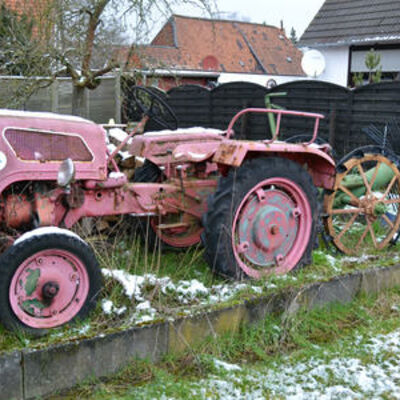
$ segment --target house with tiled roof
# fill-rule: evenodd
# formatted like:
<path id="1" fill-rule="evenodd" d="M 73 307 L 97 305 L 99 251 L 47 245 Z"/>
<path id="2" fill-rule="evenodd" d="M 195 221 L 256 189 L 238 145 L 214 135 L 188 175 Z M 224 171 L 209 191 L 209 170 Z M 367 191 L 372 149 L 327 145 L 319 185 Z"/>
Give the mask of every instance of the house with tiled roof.
<path id="1" fill-rule="evenodd" d="M 360 72 L 364 73 L 368 71 L 365 65 L 365 56 L 369 50 L 374 49 L 381 57 L 381 63 L 383 74 L 383 79 L 398 79 L 400 68 L 400 0 L 326 0 L 302 36 L 299 45 L 319 50 L 325 56 L 326 68 L 320 79 L 325 80 L 345 86 L 352 84 L 352 77 L 354 73 Z"/>
<path id="2" fill-rule="evenodd" d="M 236 21 L 207 19 L 173 15 L 156 35 L 151 44 L 140 49 L 140 61 L 142 69 L 158 73 L 165 78 L 168 72 L 173 77 L 180 77 L 186 84 L 188 80 L 203 84 L 209 81 L 217 81 L 222 83 L 230 81 L 251 81 L 265 85 L 273 83 L 277 84 L 296 79 L 304 79 L 304 74 L 301 68 L 301 60 L 302 54 L 286 36 L 282 29 L 272 26 Z"/>
<path id="3" fill-rule="evenodd" d="M 52 33 L 53 22 L 51 17 L 49 17 L 49 13 L 51 12 L 51 8 L 49 6 L 51 0 L 0 0 L 0 4 L 4 4 L 7 8 L 21 15 L 26 15 L 30 17 L 34 20 L 34 27 L 33 32 L 37 35 L 43 37 L 47 37 Z"/>

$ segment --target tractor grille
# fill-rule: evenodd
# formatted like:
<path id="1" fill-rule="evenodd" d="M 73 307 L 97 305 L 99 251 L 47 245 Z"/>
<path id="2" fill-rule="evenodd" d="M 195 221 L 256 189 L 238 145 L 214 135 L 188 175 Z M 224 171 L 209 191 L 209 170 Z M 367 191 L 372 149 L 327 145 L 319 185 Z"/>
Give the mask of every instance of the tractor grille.
<path id="1" fill-rule="evenodd" d="M 82 139 L 78 137 L 48 132 L 48 133 L 26 130 L 12 129 L 8 129 L 5 134 L 7 140 L 15 152 L 18 158 L 29 161 L 62 161 L 70 157 L 74 161 L 92 161 L 93 157 L 86 146 Z"/>

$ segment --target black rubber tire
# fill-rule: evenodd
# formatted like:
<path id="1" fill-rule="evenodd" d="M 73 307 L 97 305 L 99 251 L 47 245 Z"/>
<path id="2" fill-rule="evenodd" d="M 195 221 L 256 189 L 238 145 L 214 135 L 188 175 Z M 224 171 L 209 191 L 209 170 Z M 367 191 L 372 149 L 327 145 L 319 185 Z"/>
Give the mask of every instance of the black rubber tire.
<path id="1" fill-rule="evenodd" d="M 295 268 L 311 263 L 312 252 L 316 238 L 319 215 L 319 205 L 317 200 L 318 192 L 309 174 L 296 162 L 281 158 L 271 157 L 269 158 L 259 158 L 246 160 L 241 167 L 231 169 L 227 177 L 220 177 L 215 195 L 211 197 L 207 214 L 205 218 L 205 229 L 202 238 L 205 249 L 205 258 L 212 270 L 223 277 L 239 280 L 245 277 L 245 274 L 236 261 L 231 244 L 231 230 L 234 216 L 242 200 L 249 191 L 260 182 L 268 178 L 279 177 L 289 179 L 299 185 L 307 196 L 313 215 L 312 226 L 309 241 L 305 250 Z"/>
<path id="2" fill-rule="evenodd" d="M 23 261 L 37 252 L 50 249 L 60 249 L 72 253 L 83 262 L 89 277 L 89 293 L 84 303 L 76 316 L 69 322 L 86 318 L 96 305 L 97 300 L 103 285 L 101 272 L 97 261 L 93 251 L 84 241 L 67 234 L 57 233 L 51 233 L 38 236 L 34 236 L 12 246 L 3 253 L 0 257 L 0 266 L 1 270 L 0 279 L 0 322 L 8 329 L 16 331 L 22 331 L 34 336 L 40 336 L 47 333 L 49 329 L 39 329 L 33 328 L 25 324 L 16 316 L 11 307 L 9 301 L 9 290 L 12 279 L 17 269 Z"/>
<path id="3" fill-rule="evenodd" d="M 133 180 L 135 182 L 145 183 L 149 183 L 160 182 L 162 179 L 162 172 L 159 167 L 155 164 L 148 160 L 145 160 L 144 164 L 141 166 L 135 169 Z"/>

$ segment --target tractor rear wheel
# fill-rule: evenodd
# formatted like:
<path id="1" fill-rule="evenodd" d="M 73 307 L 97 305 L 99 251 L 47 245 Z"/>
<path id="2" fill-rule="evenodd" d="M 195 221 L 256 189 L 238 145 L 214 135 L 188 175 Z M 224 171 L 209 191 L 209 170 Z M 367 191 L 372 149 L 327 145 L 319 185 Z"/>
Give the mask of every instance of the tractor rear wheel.
<path id="1" fill-rule="evenodd" d="M 232 169 L 226 178 L 221 178 L 216 192 L 211 199 L 205 220 L 206 224 L 203 239 L 205 247 L 205 256 L 211 268 L 216 272 L 226 277 L 240 279 L 244 276 L 256 278 L 272 274 L 283 274 L 311 261 L 311 254 L 316 237 L 316 231 L 319 215 L 316 189 L 309 174 L 297 163 L 287 159 L 271 157 L 246 160 L 240 168 Z"/>

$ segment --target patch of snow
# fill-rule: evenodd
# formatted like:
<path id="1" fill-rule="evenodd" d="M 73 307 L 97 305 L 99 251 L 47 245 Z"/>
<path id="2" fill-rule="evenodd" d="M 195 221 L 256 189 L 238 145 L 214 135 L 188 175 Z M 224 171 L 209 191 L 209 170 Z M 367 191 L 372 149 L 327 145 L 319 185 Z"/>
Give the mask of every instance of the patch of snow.
<path id="1" fill-rule="evenodd" d="M 90 324 L 86 324 L 83 326 L 79 329 L 78 328 L 78 333 L 82 335 L 86 334 L 90 329 Z"/>
<path id="2" fill-rule="evenodd" d="M 120 156 L 122 160 L 123 160 L 133 157 L 133 156 L 130 152 L 126 151 L 119 151 L 119 153 L 118 153 Z"/>
<path id="3" fill-rule="evenodd" d="M 195 279 L 189 281 L 180 281 L 178 285 L 175 287 L 175 291 L 178 295 L 180 301 L 184 304 L 188 303 L 196 298 L 201 297 L 206 297 L 209 293 L 209 289 L 206 288 L 203 283 Z"/>
<path id="4" fill-rule="evenodd" d="M 103 299 L 102 304 L 102 309 L 104 313 L 108 315 L 112 313 L 112 310 L 114 306 L 113 302 L 109 300 L 105 299 Z"/>
<path id="5" fill-rule="evenodd" d="M 161 293 L 173 297 L 173 299 L 183 305 L 188 305 L 195 304 L 200 306 L 213 304 L 229 300 L 239 292 L 245 290 L 255 293 L 262 293 L 263 288 L 257 286 L 253 286 L 248 283 L 238 283 L 214 285 L 208 288 L 202 283 L 196 279 L 179 281 L 175 283 L 168 277 L 163 277 L 159 278 L 152 274 L 145 274 L 141 276 L 130 274 L 123 270 L 113 270 L 104 268 L 101 273 L 106 277 L 117 280 L 122 286 L 126 295 L 130 298 L 133 298 L 140 303 L 136 307 L 135 312 L 130 321 L 138 323 L 145 318 L 146 322 L 150 319 L 154 319 L 157 315 L 158 311 L 152 307 L 150 301 L 145 298 L 146 292 L 146 288 L 151 288 L 158 287 Z M 188 314 L 192 313 L 193 309 L 185 310 L 180 310 L 184 314 Z"/>
<path id="6" fill-rule="evenodd" d="M 83 122 L 91 124 L 96 124 L 92 121 L 88 120 L 81 117 L 67 115 L 47 112 L 39 112 L 23 111 L 4 109 L 0 109 L 0 117 L 4 116 L 5 117 L 14 117 L 35 118 L 52 119 L 68 121 L 75 122 Z"/>
<path id="7" fill-rule="evenodd" d="M 117 314 L 115 315 L 120 315 L 126 312 L 127 308 L 126 306 L 118 307 L 120 308 L 116 307 L 115 306 L 111 300 L 103 299 L 101 304 L 103 311 L 106 315 Z"/>
<path id="8" fill-rule="evenodd" d="M 113 128 L 108 130 L 108 135 L 113 138 L 120 142 L 122 142 L 127 138 L 128 134 L 123 130 L 119 128 Z"/>
<path id="9" fill-rule="evenodd" d="M 188 134 L 186 135 L 195 134 L 206 134 L 204 133 L 222 135 L 226 132 L 218 129 L 209 128 L 197 127 L 192 127 L 190 128 L 182 128 L 174 130 L 169 130 L 153 131 L 144 133 L 144 136 L 160 136 L 179 135 L 183 135 Z"/>
<path id="10" fill-rule="evenodd" d="M 53 226 L 49 226 L 47 227 L 41 227 L 30 231 L 25 233 L 18 238 L 14 243 L 14 245 L 16 245 L 26 240 L 36 237 L 49 234 L 57 234 L 69 236 L 79 240 L 83 242 L 83 243 L 87 243 L 75 233 L 69 230 Z"/>
<path id="11" fill-rule="evenodd" d="M 339 260 L 342 262 L 351 263 L 363 263 L 371 259 L 375 259 L 378 257 L 375 255 L 370 255 L 364 254 L 358 257 L 353 257 L 349 256 L 343 257 Z"/>
<path id="12" fill-rule="evenodd" d="M 116 172 L 114 171 L 110 173 L 108 177 L 112 179 L 126 178 L 126 175 L 122 172 Z"/>
<path id="13" fill-rule="evenodd" d="M 208 157 L 207 153 L 202 154 L 198 153 L 195 153 L 191 151 L 189 151 L 186 153 L 180 152 L 174 155 L 174 158 L 178 159 L 181 158 L 186 155 L 191 158 L 195 160 L 202 160 Z"/>
<path id="14" fill-rule="evenodd" d="M 241 367 L 237 365 L 228 363 L 217 359 L 214 359 L 214 364 L 217 368 L 221 368 L 227 371 L 240 371 L 241 369 Z"/>
<path id="15" fill-rule="evenodd" d="M 104 276 L 116 279 L 123 287 L 126 295 L 130 298 L 134 297 L 137 301 L 144 301 L 144 298 L 142 296 L 141 289 L 145 281 L 145 277 L 142 276 L 132 275 L 127 272 L 123 270 L 109 269 L 103 268 L 101 271 Z"/>
<path id="16" fill-rule="evenodd" d="M 206 379 L 192 382 L 189 389 L 193 397 L 207 398 L 204 394 L 212 392 L 216 398 L 233 399 L 254 399 L 275 398 L 303 400 L 360 399 L 372 398 L 377 399 L 400 399 L 400 365 L 398 361 L 400 354 L 400 330 L 388 334 L 378 335 L 369 339 L 360 337 L 356 338 L 354 345 L 354 357 L 341 357 L 340 343 L 337 352 L 331 354 L 331 359 L 326 352 L 326 357 L 316 357 L 292 363 L 289 356 L 267 368 L 260 365 L 256 368 L 233 366 L 222 361 L 215 360 L 215 365 L 230 372 L 222 377 L 213 375 Z M 368 361 L 363 361 L 357 354 L 368 354 Z"/>
<path id="17" fill-rule="evenodd" d="M 148 301 L 145 301 L 141 303 L 140 303 L 136 306 L 136 310 L 139 311 L 149 310 L 151 308 L 150 301 L 146 300 Z"/>
<path id="18" fill-rule="evenodd" d="M 147 315 L 143 315 L 137 318 L 134 319 L 135 323 L 139 324 L 141 323 L 150 322 L 154 320 L 154 315 L 149 315 L 145 314 Z"/>

